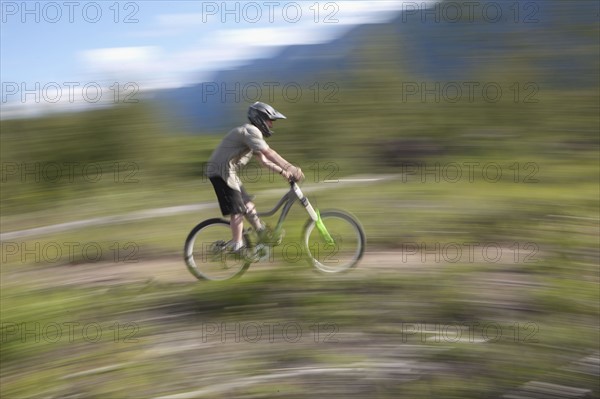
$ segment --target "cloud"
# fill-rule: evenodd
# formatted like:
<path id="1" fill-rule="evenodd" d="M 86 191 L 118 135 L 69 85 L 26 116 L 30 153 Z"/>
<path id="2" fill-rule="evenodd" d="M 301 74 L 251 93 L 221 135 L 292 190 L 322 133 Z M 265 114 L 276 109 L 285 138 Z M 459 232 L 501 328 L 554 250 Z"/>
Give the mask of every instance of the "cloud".
<path id="1" fill-rule="evenodd" d="M 92 73 L 103 73 L 118 76 L 137 74 L 147 75 L 153 71 L 153 66 L 160 58 L 160 49 L 155 46 L 143 46 L 139 47 L 120 47 L 86 50 L 81 53 L 81 58 L 87 70 Z"/>
<path id="2" fill-rule="evenodd" d="M 220 30 L 215 33 L 215 41 L 225 46 L 273 47 L 278 46 L 283 46 L 295 44 L 312 44 L 325 42 L 333 38 L 321 30 L 315 28 L 311 29 L 307 24 L 297 24 L 292 26 L 283 26 L 262 28 L 234 29 Z"/>
<path id="3" fill-rule="evenodd" d="M 161 14 L 157 15 L 155 24 L 149 29 L 136 30 L 130 33 L 131 37 L 142 38 L 161 38 L 186 35 L 196 31 L 208 28 L 208 26 L 204 26 L 200 23 L 204 15 L 200 13 L 175 13 L 173 14 Z"/>
<path id="4" fill-rule="evenodd" d="M 124 80 L 134 80 L 142 86 L 180 86 L 184 84 L 195 83 L 217 70 L 234 67 L 250 60 L 269 56 L 279 47 L 294 45 L 323 43 L 333 39 L 353 25 L 377 22 L 393 18 L 408 2 L 400 0 L 378 0 L 374 1 L 297 2 L 284 14 L 286 3 L 281 3 L 270 16 L 264 8 L 261 24 L 244 22 L 239 24 L 227 23 L 236 18 L 232 13 L 220 15 L 216 13 L 172 13 L 156 15 L 152 36 L 161 37 L 172 35 L 183 35 L 176 44 L 172 38 L 159 46 L 119 47 L 83 51 L 82 57 L 86 70 L 93 74 L 101 74 Z M 434 0 L 422 0 L 420 4 L 434 4 Z M 243 11 L 246 3 L 237 7 Z"/>
<path id="5" fill-rule="evenodd" d="M 379 22 L 391 18 L 403 9 L 405 4 L 411 4 L 411 10 L 415 5 L 415 1 L 395 0 L 349 1 L 345 0 L 320 2 L 306 1 L 260 2 L 252 1 L 237 1 L 228 3 L 220 2 L 200 2 L 202 12 L 179 12 L 156 15 L 152 28 L 132 32 L 131 35 L 136 37 L 157 38 L 189 34 L 193 32 L 201 32 L 230 29 L 242 30 L 245 28 L 252 29 L 259 25 L 263 28 L 272 28 L 282 26 L 292 29 L 294 25 L 301 24 L 312 30 L 323 31 L 329 31 L 335 26 Z M 431 4 L 441 0 L 419 0 L 418 7 Z"/>
<path id="6" fill-rule="evenodd" d="M 85 73 L 86 79 L 109 84 L 109 82 L 116 82 L 122 85 L 133 83 L 142 90 L 181 86 L 186 72 L 190 72 L 193 67 L 190 63 L 175 59 L 161 48 L 157 46 L 141 46 L 139 47 L 117 47 L 96 49 L 83 51 L 79 56 Z"/>

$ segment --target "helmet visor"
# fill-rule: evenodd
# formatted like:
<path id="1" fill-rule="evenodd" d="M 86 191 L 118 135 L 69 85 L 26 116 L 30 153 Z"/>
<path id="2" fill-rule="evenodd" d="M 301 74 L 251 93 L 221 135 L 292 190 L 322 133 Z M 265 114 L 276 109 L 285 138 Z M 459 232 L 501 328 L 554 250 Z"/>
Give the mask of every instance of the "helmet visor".
<path id="1" fill-rule="evenodd" d="M 273 109 L 273 113 L 269 113 L 268 112 L 267 117 L 272 121 L 279 119 L 287 119 L 284 115 L 277 111 Z"/>

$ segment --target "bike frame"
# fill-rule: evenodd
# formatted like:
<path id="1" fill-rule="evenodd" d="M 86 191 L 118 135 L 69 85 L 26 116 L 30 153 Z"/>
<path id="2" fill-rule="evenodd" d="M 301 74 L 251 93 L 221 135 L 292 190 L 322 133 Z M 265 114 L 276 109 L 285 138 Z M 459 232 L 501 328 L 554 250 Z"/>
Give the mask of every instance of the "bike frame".
<path id="1" fill-rule="evenodd" d="M 290 181 L 290 189 L 279 201 L 274 208 L 266 212 L 257 212 L 258 217 L 269 217 L 275 214 L 282 206 L 283 208 L 274 231 L 279 231 L 292 206 L 296 200 L 299 200 L 306 210 L 313 221 L 315 221 L 317 228 L 325 240 L 329 243 L 333 243 L 333 240 L 322 222 L 319 212 L 314 209 L 295 181 Z"/>
<path id="2" fill-rule="evenodd" d="M 270 211 L 262 212 L 257 212 L 258 217 L 269 217 L 275 214 L 283 207 L 276 226 L 275 228 L 276 230 L 280 229 L 291 208 L 298 198 L 293 187 L 296 183 L 292 182 L 290 183 L 291 187 L 290 190 L 286 193 Z"/>

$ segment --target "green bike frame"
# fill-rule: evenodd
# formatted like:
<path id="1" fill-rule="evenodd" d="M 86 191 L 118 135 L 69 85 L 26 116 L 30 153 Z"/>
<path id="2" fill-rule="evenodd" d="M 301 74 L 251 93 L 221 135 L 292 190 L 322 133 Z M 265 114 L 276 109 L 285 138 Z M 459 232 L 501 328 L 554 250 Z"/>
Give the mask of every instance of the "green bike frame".
<path id="1" fill-rule="evenodd" d="M 291 190 L 285 195 L 281 199 L 275 206 L 273 209 L 267 212 L 259 212 L 258 217 L 268 217 L 274 215 L 283 205 L 283 208 L 276 227 L 275 230 L 276 235 L 280 230 L 282 225 L 291 207 L 297 198 L 303 206 L 304 206 L 312 220 L 315 221 L 315 224 L 323 240 L 328 244 L 334 244 L 334 240 L 329 233 L 320 216 L 318 209 L 314 209 L 295 181 L 290 181 Z"/>

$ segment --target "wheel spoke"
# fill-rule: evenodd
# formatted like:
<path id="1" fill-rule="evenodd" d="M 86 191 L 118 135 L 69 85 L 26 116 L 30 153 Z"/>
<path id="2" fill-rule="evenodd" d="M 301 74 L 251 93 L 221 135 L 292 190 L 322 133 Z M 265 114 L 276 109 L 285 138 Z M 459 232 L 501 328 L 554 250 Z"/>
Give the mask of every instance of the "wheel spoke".
<path id="1" fill-rule="evenodd" d="M 249 261 L 241 254 L 228 253 L 227 244 L 232 236 L 228 221 L 217 219 L 213 219 L 204 222 L 195 227 L 186 240 L 185 251 L 185 257 L 188 268 L 193 275 L 199 279 L 214 280 L 226 280 L 238 276 L 244 272 L 249 265 Z"/>

